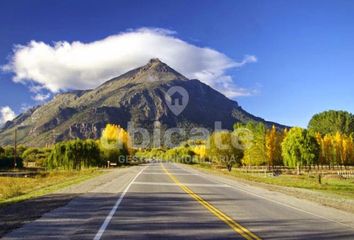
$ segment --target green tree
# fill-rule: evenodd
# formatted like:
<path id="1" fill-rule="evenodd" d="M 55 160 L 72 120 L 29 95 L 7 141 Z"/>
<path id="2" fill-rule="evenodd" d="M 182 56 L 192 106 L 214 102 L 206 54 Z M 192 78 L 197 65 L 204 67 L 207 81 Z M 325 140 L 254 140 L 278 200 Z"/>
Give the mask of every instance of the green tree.
<path id="1" fill-rule="evenodd" d="M 28 148 L 27 150 L 23 152 L 22 157 L 22 159 L 24 160 L 24 164 L 26 167 L 30 164 L 28 163 L 35 163 L 38 157 L 38 155 L 40 151 L 40 149 L 38 148 Z"/>
<path id="2" fill-rule="evenodd" d="M 233 165 L 240 165 L 244 154 L 242 143 L 236 134 L 226 131 L 221 131 L 213 133 L 208 140 L 207 155 L 212 161 L 217 163 L 225 167 L 231 172 Z"/>
<path id="3" fill-rule="evenodd" d="M 264 124 L 262 123 L 250 122 L 245 125 L 239 124 L 234 125 L 235 130 L 244 128 L 249 130 L 250 131 L 252 135 L 244 151 L 244 156 L 242 160 L 243 165 L 254 166 L 264 165 L 267 163 L 266 144 L 266 128 Z"/>
<path id="4" fill-rule="evenodd" d="M 4 155 L 5 153 L 4 147 L 3 149 L 0 145 L 0 157 Z"/>
<path id="5" fill-rule="evenodd" d="M 79 170 L 82 168 L 99 166 L 101 165 L 100 158 L 100 150 L 98 145 L 95 141 L 91 140 L 83 140 L 77 139 L 66 142 L 57 143 L 54 147 L 46 162 L 46 167 L 49 169 L 72 169 Z"/>
<path id="6" fill-rule="evenodd" d="M 18 145 L 17 148 L 16 152 L 17 150 L 17 156 L 21 156 L 27 149 L 27 147 L 23 145 Z"/>
<path id="7" fill-rule="evenodd" d="M 174 161 L 178 162 L 187 163 L 192 163 L 193 159 L 193 157 L 195 154 L 189 146 L 180 146 L 167 150 L 169 151 L 166 151 L 163 157 L 166 160 Z"/>
<path id="8" fill-rule="evenodd" d="M 4 149 L 4 155 L 9 158 L 13 157 L 14 155 L 14 147 L 12 146 L 5 146 Z"/>
<path id="9" fill-rule="evenodd" d="M 282 143 L 282 154 L 284 161 L 284 165 L 291 167 L 297 167 L 299 175 L 301 168 L 301 166 L 306 165 L 314 164 L 318 160 L 320 149 L 319 145 L 315 137 L 310 134 L 306 129 L 299 128 L 298 126 L 294 128 L 290 129 Z"/>
<path id="10" fill-rule="evenodd" d="M 318 132 L 323 135 L 328 134 L 335 134 L 338 132 L 342 134 L 351 135 L 354 131 L 354 115 L 348 112 L 344 111 L 340 111 L 328 110 L 330 111 L 325 111 L 314 115 L 308 124 L 308 128 L 311 133 L 314 134 Z"/>

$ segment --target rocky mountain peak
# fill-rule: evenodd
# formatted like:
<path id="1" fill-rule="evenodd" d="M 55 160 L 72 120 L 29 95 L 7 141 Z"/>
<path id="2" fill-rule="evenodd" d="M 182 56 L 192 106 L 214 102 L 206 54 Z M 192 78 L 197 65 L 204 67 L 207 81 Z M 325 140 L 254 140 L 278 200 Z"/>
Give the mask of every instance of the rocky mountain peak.
<path id="1" fill-rule="evenodd" d="M 174 69 L 171 68 L 166 64 L 161 61 L 157 58 L 152 58 L 154 59 L 150 59 L 150 60 L 146 65 L 142 67 L 141 71 L 149 71 L 164 72 L 168 72 Z"/>
<path id="2" fill-rule="evenodd" d="M 138 72 L 135 76 L 134 78 L 137 79 L 142 79 L 145 81 L 158 81 L 179 80 L 188 80 L 188 78 L 187 78 L 157 58 L 152 58 L 154 59 L 150 59 L 148 63 L 140 68 Z"/>

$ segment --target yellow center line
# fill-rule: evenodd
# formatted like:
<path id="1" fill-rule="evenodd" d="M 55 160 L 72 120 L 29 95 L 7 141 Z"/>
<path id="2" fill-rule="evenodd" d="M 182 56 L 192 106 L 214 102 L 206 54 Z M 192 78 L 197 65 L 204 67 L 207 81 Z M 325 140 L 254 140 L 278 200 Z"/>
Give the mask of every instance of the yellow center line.
<path id="1" fill-rule="evenodd" d="M 249 230 L 233 220 L 233 219 L 202 198 L 202 197 L 195 193 L 188 187 L 183 184 L 164 167 L 162 163 L 161 162 L 161 166 L 165 173 L 183 190 L 203 206 L 217 217 L 224 222 L 229 226 L 236 232 L 246 239 L 249 240 L 260 240 L 261 238 L 257 236 Z"/>

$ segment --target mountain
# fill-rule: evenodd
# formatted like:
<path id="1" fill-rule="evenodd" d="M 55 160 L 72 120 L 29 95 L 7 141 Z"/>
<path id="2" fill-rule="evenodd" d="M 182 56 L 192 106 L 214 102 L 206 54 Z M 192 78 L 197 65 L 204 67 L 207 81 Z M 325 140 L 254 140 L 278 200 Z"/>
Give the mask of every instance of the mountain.
<path id="1" fill-rule="evenodd" d="M 212 88 L 196 79 L 188 79 L 158 59 L 152 59 L 146 65 L 130 71 L 118 77 L 112 79 L 92 90 L 73 91 L 56 95 L 51 101 L 46 104 L 31 109 L 19 115 L 12 121 L 6 123 L 0 131 L 0 145 L 13 144 L 14 131 L 17 127 L 18 142 L 22 144 L 40 146 L 74 138 L 99 138 L 102 130 L 107 123 L 114 123 L 126 128 L 129 121 L 135 126 L 147 128 L 151 132 L 158 120 L 162 129 L 177 127 L 182 127 L 187 130 L 193 127 L 204 127 L 213 130 L 215 121 L 221 121 L 223 128 L 231 129 L 234 123 L 239 122 L 244 123 L 250 121 L 263 122 L 268 126 L 275 125 L 280 128 L 284 126 L 256 117 L 242 109 L 236 101 L 231 100 Z M 169 109 L 165 99 L 167 91 L 175 85 L 183 88 L 189 93 L 189 101 L 183 112 L 177 116 Z"/>

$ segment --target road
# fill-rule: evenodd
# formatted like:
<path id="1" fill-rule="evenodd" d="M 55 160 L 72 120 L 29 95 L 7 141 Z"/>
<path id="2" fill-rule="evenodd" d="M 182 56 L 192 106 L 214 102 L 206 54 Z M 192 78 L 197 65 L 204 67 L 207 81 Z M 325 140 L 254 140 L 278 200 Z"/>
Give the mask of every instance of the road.
<path id="1" fill-rule="evenodd" d="M 325 217 L 334 210 L 328 209 L 329 213 L 322 213 L 308 211 L 276 201 L 272 196 L 267 197 L 247 191 L 239 187 L 221 182 L 215 177 L 171 163 L 152 163 L 147 165 L 133 167 L 120 176 L 115 178 L 76 198 L 65 206 L 56 209 L 6 235 L 3 239 L 136 239 L 354 239 L 354 226 Z"/>

